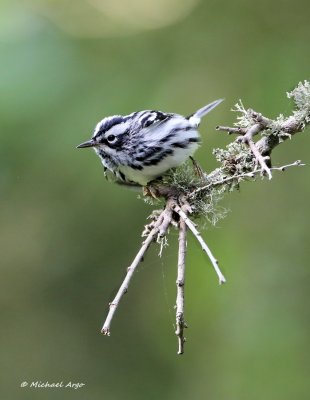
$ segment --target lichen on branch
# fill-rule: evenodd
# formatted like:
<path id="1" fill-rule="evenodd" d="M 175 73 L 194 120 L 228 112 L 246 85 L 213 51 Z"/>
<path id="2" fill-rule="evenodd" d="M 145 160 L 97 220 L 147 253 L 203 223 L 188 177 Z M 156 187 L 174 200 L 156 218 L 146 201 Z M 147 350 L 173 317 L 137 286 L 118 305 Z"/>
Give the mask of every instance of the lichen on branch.
<path id="1" fill-rule="evenodd" d="M 283 114 L 274 119 L 270 119 L 251 109 L 246 109 L 240 99 L 232 110 L 238 114 L 234 127 L 216 126 L 217 130 L 237 135 L 236 139 L 231 142 L 224 148 L 213 149 L 213 153 L 220 166 L 209 173 L 204 173 L 204 178 L 198 177 L 189 162 L 169 172 L 160 183 L 156 184 L 158 197 L 166 197 L 168 187 L 171 191 L 184 195 L 192 208 L 195 217 L 203 217 L 213 224 L 225 215 L 224 211 L 218 204 L 224 193 L 238 189 L 242 181 L 249 180 L 255 180 L 258 176 L 272 178 L 273 170 L 282 170 L 282 167 L 272 167 L 271 154 L 274 148 L 297 133 L 303 131 L 310 122 L 310 84 L 306 80 L 286 95 L 294 101 L 294 109 L 291 115 L 285 118 Z M 296 161 L 284 166 L 286 167 L 303 165 Z M 259 136 L 258 140 L 254 141 L 255 136 Z"/>
<path id="2" fill-rule="evenodd" d="M 276 168 L 272 164 L 271 155 L 274 148 L 297 133 L 303 131 L 310 122 L 310 85 L 308 81 L 298 84 L 295 89 L 286 95 L 294 101 L 294 109 L 291 115 L 286 117 L 281 114 L 275 119 L 270 119 L 251 109 L 246 109 L 240 100 L 232 111 L 238 113 L 237 120 L 233 127 L 217 126 L 217 130 L 237 135 L 237 138 L 230 143 L 223 149 L 214 149 L 213 154 L 220 165 L 216 169 L 208 173 L 202 172 L 195 161 L 193 165 L 189 162 L 175 169 L 171 170 L 160 180 L 151 183 L 145 193 L 144 200 L 154 205 L 161 204 L 161 209 L 153 211 L 150 217 L 151 221 L 145 226 L 142 235 L 145 239 L 135 258 L 127 270 L 126 276 L 115 298 L 110 304 L 110 309 L 102 330 L 105 335 L 110 335 L 110 328 L 113 317 L 121 299 L 127 291 L 134 272 L 146 253 L 152 242 L 160 243 L 160 256 L 163 248 L 163 239 L 167 236 L 170 226 L 176 227 L 179 231 L 178 272 L 177 278 L 176 321 L 176 333 L 178 340 L 178 354 L 183 354 L 185 341 L 184 330 L 187 326 L 184 315 L 186 229 L 192 233 L 201 246 L 202 250 L 206 253 L 221 284 L 227 282 L 220 269 L 218 261 L 213 254 L 192 220 L 206 220 L 214 224 L 221 218 L 225 216 L 225 211 L 219 206 L 219 202 L 225 193 L 238 189 L 241 183 L 245 181 L 253 181 L 259 176 L 271 179 L 274 171 L 282 171 L 290 167 L 304 165 L 298 160 Z M 260 138 L 255 141 L 256 136 Z"/>

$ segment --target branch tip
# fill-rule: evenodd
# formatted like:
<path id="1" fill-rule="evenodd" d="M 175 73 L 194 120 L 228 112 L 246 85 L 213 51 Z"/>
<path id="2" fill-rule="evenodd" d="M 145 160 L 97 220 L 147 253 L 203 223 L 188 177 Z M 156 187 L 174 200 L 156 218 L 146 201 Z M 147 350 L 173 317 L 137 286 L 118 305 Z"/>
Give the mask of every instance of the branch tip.
<path id="1" fill-rule="evenodd" d="M 106 336 L 110 336 L 110 330 L 107 328 L 102 328 L 101 331 L 102 334 Z"/>
<path id="2" fill-rule="evenodd" d="M 227 282 L 224 276 L 223 277 L 219 279 L 219 284 L 221 285 L 226 283 Z"/>

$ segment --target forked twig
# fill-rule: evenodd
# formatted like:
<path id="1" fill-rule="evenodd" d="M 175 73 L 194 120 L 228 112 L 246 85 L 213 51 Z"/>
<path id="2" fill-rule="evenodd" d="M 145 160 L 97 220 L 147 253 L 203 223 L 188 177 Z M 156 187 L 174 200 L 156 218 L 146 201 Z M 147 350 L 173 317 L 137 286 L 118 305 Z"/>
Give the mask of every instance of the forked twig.
<path id="1" fill-rule="evenodd" d="M 268 177 L 269 181 L 270 180 L 272 179 L 272 175 L 271 170 L 267 165 L 264 158 L 257 148 L 257 147 L 253 140 L 250 140 L 247 142 L 258 164 L 260 165 L 262 174 L 266 173 Z"/>
<path id="2" fill-rule="evenodd" d="M 271 120 L 254 111 L 250 109 L 247 111 L 250 116 L 254 122 L 248 129 L 240 127 L 234 128 L 219 126 L 216 127 L 217 130 L 222 130 L 228 132 L 229 134 L 234 133 L 240 132 L 242 134 L 236 140 L 247 145 L 251 149 L 252 153 L 255 157 L 256 163 L 260 165 L 262 174 L 267 174 L 269 180 L 273 179 L 272 178 L 271 170 L 267 165 L 265 161 L 265 157 L 261 154 L 254 141 L 253 142 L 253 137 L 259 133 L 267 128 L 272 122 Z"/>
<path id="3" fill-rule="evenodd" d="M 114 299 L 109 305 L 109 311 L 101 331 L 105 335 L 110 335 L 110 326 L 115 313 L 123 296 L 127 291 L 134 273 L 136 269 L 146 253 L 150 245 L 157 237 L 161 238 L 165 236 L 170 225 L 177 223 L 173 219 L 173 210 L 180 216 L 179 226 L 179 240 L 178 263 L 177 288 L 176 311 L 176 334 L 178 337 L 178 354 L 183 354 L 185 341 L 184 330 L 187 326 L 184 320 L 184 292 L 185 270 L 186 238 L 186 226 L 189 228 L 201 245 L 202 249 L 206 252 L 218 276 L 220 284 L 225 283 L 226 279 L 220 270 L 217 259 L 213 255 L 207 244 L 205 243 L 195 225 L 187 215 L 190 211 L 190 207 L 187 202 L 190 198 L 203 191 L 218 185 L 223 185 L 231 181 L 248 177 L 252 178 L 263 170 L 257 169 L 255 171 L 227 177 L 223 179 L 195 189 L 187 198 L 183 196 L 182 199 L 178 199 L 183 206 L 180 207 L 175 197 L 169 198 L 166 203 L 165 209 L 158 213 L 154 222 L 148 225 L 146 231 L 146 238 L 143 242 L 136 256 L 131 264 L 127 269 L 127 273 Z M 294 166 L 303 166 L 300 160 L 294 162 L 280 167 L 274 167 L 270 170 L 275 170 L 284 171 L 286 168 Z"/>
<path id="4" fill-rule="evenodd" d="M 114 299 L 109 305 L 109 311 L 101 331 L 105 335 L 110 335 L 110 329 L 112 320 L 120 302 L 123 296 L 127 291 L 133 275 L 140 262 L 141 262 L 151 243 L 157 238 L 164 238 L 170 225 L 175 225 L 177 220 L 175 218 L 176 213 L 179 217 L 178 225 L 179 233 L 178 268 L 177 278 L 176 319 L 176 334 L 178 338 L 178 354 L 183 354 L 185 341 L 184 330 L 187 326 L 184 319 L 184 294 L 185 272 L 186 236 L 187 227 L 191 230 L 201 245 L 203 250 L 206 252 L 219 278 L 220 284 L 226 282 L 225 278 L 218 267 L 218 263 L 193 223 L 186 214 L 192 210 L 183 196 L 177 199 L 173 196 L 167 199 L 165 209 L 161 211 L 158 215 L 153 215 L 154 221 L 147 226 L 144 232 L 146 238 L 133 261 L 127 269 L 127 273 Z M 182 204 L 182 209 L 178 204 Z"/>
<path id="5" fill-rule="evenodd" d="M 213 255 L 211 251 L 208 246 L 202 238 L 200 233 L 197 229 L 195 225 L 188 217 L 184 211 L 177 205 L 174 208 L 174 209 L 184 221 L 196 238 L 201 245 L 202 249 L 206 252 L 212 264 L 214 269 L 218 276 L 219 280 L 219 284 L 222 284 L 226 282 L 226 280 L 220 269 L 218 265 L 218 261 Z"/>

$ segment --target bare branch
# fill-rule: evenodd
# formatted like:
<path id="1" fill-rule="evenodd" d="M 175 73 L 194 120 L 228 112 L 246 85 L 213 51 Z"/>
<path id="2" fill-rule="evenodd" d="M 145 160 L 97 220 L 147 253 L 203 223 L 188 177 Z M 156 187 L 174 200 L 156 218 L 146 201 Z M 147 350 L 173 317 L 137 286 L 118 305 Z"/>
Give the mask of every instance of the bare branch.
<path id="1" fill-rule="evenodd" d="M 259 151 L 253 140 L 249 140 L 248 143 L 249 146 L 255 158 L 261 167 L 261 170 L 262 174 L 266 173 L 270 181 L 272 178 L 272 176 L 270 168 L 267 165 L 264 158 Z"/>
<path id="2" fill-rule="evenodd" d="M 187 200 L 188 200 L 194 197 L 201 192 L 217 186 L 224 185 L 232 181 L 236 181 L 237 182 L 242 179 L 247 178 L 255 178 L 255 175 L 264 173 L 262 169 L 257 169 L 251 172 L 243 173 L 236 175 L 228 176 L 220 180 L 212 182 L 207 185 L 199 187 L 192 192 L 187 196 Z M 272 171 L 285 171 L 287 168 L 297 166 L 304 166 L 306 165 L 300 161 L 302 160 L 296 160 L 295 162 L 278 167 L 273 167 L 269 169 Z"/>
<path id="3" fill-rule="evenodd" d="M 132 263 L 127 269 L 127 273 L 125 278 L 114 299 L 109 305 L 109 312 L 107 316 L 101 331 L 105 335 L 110 335 L 110 328 L 113 317 L 116 310 L 122 297 L 128 290 L 129 285 L 133 275 L 138 265 L 142 260 L 151 243 L 154 239 L 157 234 L 158 234 L 159 226 L 155 226 L 151 231 L 146 239 L 143 243 L 140 249 Z"/>
<path id="4" fill-rule="evenodd" d="M 127 274 L 114 299 L 109 305 L 109 311 L 101 331 L 105 335 L 110 335 L 110 328 L 113 317 L 116 310 L 122 297 L 128 290 L 129 285 L 133 275 L 137 267 L 142 260 L 150 245 L 155 239 L 158 234 L 162 237 L 166 232 L 171 221 L 172 212 L 171 207 L 171 203 L 167 201 L 166 207 L 160 214 L 157 218 L 155 223 L 150 224 L 152 228 L 148 234 L 142 245 L 135 258 L 131 264 L 127 269 Z"/>
<path id="5" fill-rule="evenodd" d="M 186 242 L 186 225 L 184 220 L 180 217 L 179 228 L 179 239 L 178 262 L 178 271 L 176 284 L 177 286 L 176 311 L 176 334 L 178 338 L 178 354 L 184 354 L 184 342 L 185 344 L 184 330 L 187 326 L 184 319 L 184 296 L 185 274 L 185 259 L 187 243 Z"/>
<path id="6" fill-rule="evenodd" d="M 215 129 L 219 131 L 226 131 L 229 135 L 232 134 L 244 135 L 246 133 L 246 129 L 245 128 L 237 127 L 232 127 L 220 126 L 216 126 L 216 128 Z"/>
<path id="7" fill-rule="evenodd" d="M 202 238 L 200 233 L 197 229 L 194 223 L 190 220 L 186 214 L 180 207 L 176 205 L 174 209 L 185 222 L 188 228 L 189 228 L 196 238 L 201 245 L 202 249 L 206 252 L 212 264 L 214 269 L 217 274 L 219 279 L 219 283 L 221 284 L 226 282 L 226 280 L 224 276 L 220 270 L 218 265 L 218 261 L 213 255 L 211 251 L 205 242 Z"/>

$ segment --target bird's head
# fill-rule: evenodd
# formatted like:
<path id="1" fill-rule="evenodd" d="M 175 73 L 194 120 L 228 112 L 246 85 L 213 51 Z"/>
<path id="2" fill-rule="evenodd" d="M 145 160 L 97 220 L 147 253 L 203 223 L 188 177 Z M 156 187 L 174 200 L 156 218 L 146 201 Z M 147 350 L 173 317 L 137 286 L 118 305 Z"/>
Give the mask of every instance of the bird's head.
<path id="1" fill-rule="evenodd" d="M 92 147 L 99 152 L 100 150 L 108 154 L 113 154 L 123 149 L 123 146 L 129 136 L 130 126 L 130 121 L 129 116 L 121 116 L 117 115 L 117 116 L 106 117 L 97 124 L 94 131 L 92 138 L 88 141 L 84 142 L 77 146 L 77 148 L 83 148 Z"/>

